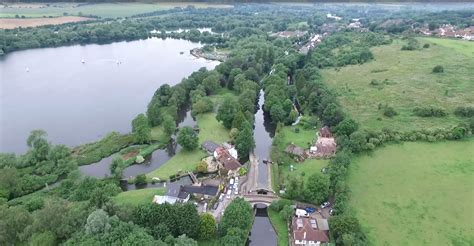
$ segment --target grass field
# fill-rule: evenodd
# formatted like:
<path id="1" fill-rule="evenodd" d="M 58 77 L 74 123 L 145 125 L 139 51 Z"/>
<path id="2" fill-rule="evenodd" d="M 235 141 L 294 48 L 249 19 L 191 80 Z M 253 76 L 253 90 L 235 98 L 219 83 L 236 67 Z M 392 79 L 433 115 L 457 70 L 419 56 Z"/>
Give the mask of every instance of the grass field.
<path id="1" fill-rule="evenodd" d="M 423 128 L 450 127 L 462 121 L 453 115 L 454 109 L 458 106 L 474 106 L 474 68 L 474 43 L 466 41 L 430 38 L 419 38 L 420 44 L 430 43 L 430 48 L 412 51 L 401 51 L 401 46 L 406 42 L 396 39 L 393 44 L 371 48 L 376 60 L 360 65 L 353 65 L 341 68 L 339 72 L 334 69 L 327 69 L 322 72 L 325 82 L 337 90 L 344 110 L 360 123 L 363 128 L 374 129 L 390 128 L 403 131 Z M 413 109 L 418 106 L 427 106 L 431 105 L 444 108 L 449 112 L 449 116 L 441 118 L 423 118 L 412 115 Z M 383 117 L 383 110 L 378 109 L 378 104 L 386 104 L 394 108 L 400 114 L 392 118 Z M 432 73 L 432 68 L 437 65 L 443 65 L 444 73 L 438 74 Z M 369 85 L 374 78 L 381 85 Z M 382 83 L 386 78 L 388 83 Z"/>
<path id="2" fill-rule="evenodd" d="M 347 182 L 352 191 L 350 205 L 361 222 L 372 245 L 474 245 L 474 138 L 465 141 L 455 142 L 423 143 L 406 143 L 398 145 L 392 145 L 379 149 L 372 154 L 355 158 L 349 172 L 349 176 Z"/>
<path id="3" fill-rule="evenodd" d="M 81 17 L 77 16 L 59 16 L 61 17 L 49 18 L 24 18 L 26 19 L 18 18 L 8 18 L 0 19 L 0 29 L 13 29 L 19 27 L 33 27 L 45 25 L 55 25 L 74 22 L 79 22 L 83 21 L 92 20 L 92 18 Z"/>
<path id="4" fill-rule="evenodd" d="M 148 189 L 144 189 L 128 191 L 120 193 L 116 196 L 112 198 L 113 201 L 120 205 L 124 204 L 131 205 L 139 205 L 149 203 L 151 203 L 154 195 L 164 195 L 166 192 L 166 188 L 150 188 Z"/>
<path id="5" fill-rule="evenodd" d="M 158 177 L 161 179 L 168 179 L 170 175 L 176 174 L 179 171 L 193 171 L 199 161 L 208 154 L 203 151 L 199 147 L 198 149 L 191 151 L 182 150 L 179 152 L 159 168 L 147 174 L 147 178 Z M 211 140 L 217 143 L 221 143 L 229 140 L 229 135 L 228 130 L 223 127 L 215 118 L 216 114 L 212 113 L 197 115 L 197 123 L 200 129 L 199 136 L 199 145 L 206 140 Z"/>
<path id="6" fill-rule="evenodd" d="M 105 18 L 128 17 L 133 15 L 161 10 L 170 9 L 176 7 L 185 7 L 189 5 L 193 5 L 197 8 L 204 8 L 211 7 L 215 8 L 232 7 L 231 5 L 218 4 L 200 3 L 172 2 L 164 2 L 162 3 L 109 3 L 83 4 L 79 5 L 75 3 L 52 3 L 48 4 L 44 3 L 14 4 L 9 4 L 6 8 L 2 5 L 0 8 L 0 18 L 14 18 L 15 15 L 24 16 L 27 18 L 51 17 L 63 16 L 65 12 L 70 15 L 79 15 L 79 11 L 84 15 L 91 15 L 98 16 Z"/>
<path id="7" fill-rule="evenodd" d="M 269 218 L 273 226 L 274 227 L 278 237 L 278 246 L 288 246 L 289 241 L 288 236 L 288 226 L 285 220 L 281 217 L 279 213 L 271 209 L 267 209 Z"/>

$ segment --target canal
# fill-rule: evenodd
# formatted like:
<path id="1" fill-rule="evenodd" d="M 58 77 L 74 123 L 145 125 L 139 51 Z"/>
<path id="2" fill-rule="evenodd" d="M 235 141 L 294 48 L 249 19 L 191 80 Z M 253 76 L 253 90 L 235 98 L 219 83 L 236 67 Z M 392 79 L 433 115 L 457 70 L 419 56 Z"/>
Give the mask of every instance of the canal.
<path id="1" fill-rule="evenodd" d="M 190 49 L 201 47 L 201 44 L 183 40 L 150 38 L 150 39 L 99 45 L 95 44 L 35 49 L 14 52 L 0 58 L 0 152 L 8 152 L 23 153 L 27 149 L 26 140 L 31 130 L 42 129 L 48 133 L 48 139 L 54 144 L 64 144 L 68 146 L 74 146 L 98 140 L 110 131 L 125 133 L 130 132 L 132 119 L 138 114 L 144 112 L 155 90 L 165 83 L 172 85 L 179 83 L 182 79 L 202 67 L 213 69 L 219 62 L 197 59 L 188 53 Z"/>

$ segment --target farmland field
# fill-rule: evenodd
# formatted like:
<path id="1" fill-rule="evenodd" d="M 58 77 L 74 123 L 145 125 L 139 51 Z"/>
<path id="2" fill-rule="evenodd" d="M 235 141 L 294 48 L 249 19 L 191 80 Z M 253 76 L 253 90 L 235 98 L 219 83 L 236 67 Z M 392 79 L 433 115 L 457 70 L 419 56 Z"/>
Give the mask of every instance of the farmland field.
<path id="1" fill-rule="evenodd" d="M 54 25 L 75 22 L 79 22 L 88 20 L 92 20 L 92 18 L 81 17 L 77 16 L 59 16 L 61 17 L 47 18 L 12 18 L 0 19 L 0 29 L 13 29 L 19 27 L 32 27 L 46 25 Z"/>
<path id="2" fill-rule="evenodd" d="M 69 15 L 79 15 L 79 11 L 84 15 L 93 15 L 105 18 L 126 17 L 138 14 L 174 8 L 175 7 L 185 7 L 189 5 L 193 5 L 197 8 L 202 8 L 213 7 L 217 8 L 224 7 L 231 7 L 231 5 L 201 3 L 171 2 L 167 2 L 165 3 L 155 3 L 151 4 L 145 3 L 108 3 L 88 4 L 66 3 L 52 3 L 48 4 L 44 3 L 18 4 L 10 4 L 5 7 L 0 5 L 0 18 L 14 18 L 15 15 L 24 16 L 27 18 L 33 18 L 46 17 L 53 16 L 51 17 L 63 16 L 65 12 Z"/>
<path id="3" fill-rule="evenodd" d="M 354 65 L 343 67 L 338 71 L 334 69 L 323 70 L 323 79 L 332 87 L 336 89 L 343 107 L 350 116 L 358 121 L 363 128 L 376 129 L 390 128 L 396 130 L 404 131 L 423 128 L 450 127 L 463 121 L 452 114 L 457 106 L 474 106 L 474 82 L 474 43 L 466 41 L 430 38 L 417 38 L 421 46 L 428 42 L 430 47 L 412 51 L 401 51 L 401 47 L 407 42 L 400 40 L 395 40 L 392 44 L 372 48 L 375 60 L 362 65 Z M 422 118 L 413 115 L 413 109 L 420 106 L 432 106 L 444 108 L 450 115 L 444 117 L 436 118 L 432 117 Z M 378 104 L 392 106 L 399 114 L 391 118 L 385 117 Z M 432 73 L 432 68 L 441 64 L 444 68 L 444 73 Z M 370 83 L 375 79 L 376 85 Z"/>
<path id="4" fill-rule="evenodd" d="M 391 145 L 380 149 L 369 155 L 360 156 L 354 159 L 353 163 L 349 170 L 348 184 L 352 191 L 349 204 L 354 210 L 368 236 L 370 242 L 374 245 L 473 245 L 474 241 L 474 146 L 474 138 L 465 141 L 453 142 L 423 143 L 406 143 L 398 145 Z"/>

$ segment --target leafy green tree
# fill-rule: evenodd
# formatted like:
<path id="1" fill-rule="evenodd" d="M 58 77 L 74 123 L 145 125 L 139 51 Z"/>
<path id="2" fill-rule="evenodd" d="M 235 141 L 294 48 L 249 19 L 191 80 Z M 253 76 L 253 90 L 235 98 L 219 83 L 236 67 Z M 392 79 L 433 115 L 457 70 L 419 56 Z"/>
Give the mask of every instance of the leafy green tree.
<path id="1" fill-rule="evenodd" d="M 329 225 L 331 229 L 331 233 L 335 239 L 337 244 L 342 244 L 343 239 L 343 235 L 349 234 L 353 235 L 354 240 L 362 242 L 366 241 L 365 240 L 365 236 L 362 231 L 361 227 L 357 218 L 351 215 L 337 215 L 339 216 L 334 216 L 329 219 Z"/>
<path id="2" fill-rule="evenodd" d="M 238 111 L 235 116 L 232 123 L 232 128 L 237 128 L 235 129 L 241 130 L 243 124 L 246 120 L 244 113 L 242 111 Z"/>
<path id="3" fill-rule="evenodd" d="M 200 238 L 205 240 L 215 238 L 216 234 L 216 222 L 214 218 L 211 214 L 207 213 L 200 215 L 199 239 Z"/>
<path id="4" fill-rule="evenodd" d="M 194 130 L 190 127 L 184 127 L 179 130 L 177 137 L 177 141 L 184 149 L 189 150 L 193 150 L 197 148 L 198 146 L 198 136 Z"/>
<path id="5" fill-rule="evenodd" d="M 340 122 L 343 120 L 343 114 L 340 108 L 337 104 L 333 103 L 330 103 L 324 110 L 322 115 L 322 119 L 324 122 L 326 124 L 330 126 L 335 126 Z"/>
<path id="6" fill-rule="evenodd" d="M 192 115 L 195 116 L 199 114 L 210 112 L 214 111 L 213 110 L 213 104 L 212 100 L 208 97 L 202 97 L 198 99 L 197 100 L 192 106 Z"/>
<path id="7" fill-rule="evenodd" d="M 293 175 L 288 176 L 288 180 L 285 184 L 285 188 L 286 188 L 285 192 L 285 196 L 289 199 L 296 199 L 300 198 L 303 188 L 303 179 L 299 179 Z"/>
<path id="8" fill-rule="evenodd" d="M 210 72 L 210 74 L 204 79 L 202 83 L 206 90 L 207 94 L 213 94 L 220 88 L 219 77 L 219 73 L 214 71 L 215 72 Z"/>
<path id="9" fill-rule="evenodd" d="M 194 239 L 190 238 L 183 234 L 175 239 L 175 241 L 174 246 L 196 246 L 199 244 Z"/>
<path id="10" fill-rule="evenodd" d="M 48 231 L 40 233 L 34 233 L 29 241 L 29 245 L 55 245 L 57 244 L 55 236 L 52 232 Z"/>
<path id="11" fill-rule="evenodd" d="M 85 226 L 85 233 L 94 235 L 106 232 L 110 230 L 111 226 L 109 222 L 109 217 L 107 213 L 101 209 L 98 209 L 93 212 L 88 216 L 86 225 Z"/>
<path id="12" fill-rule="evenodd" d="M 286 118 L 287 114 L 284 110 L 281 104 L 278 103 L 271 106 L 270 113 L 270 115 L 272 119 L 272 121 L 276 123 L 280 122 L 284 122 Z"/>
<path id="13" fill-rule="evenodd" d="M 356 123 L 353 119 L 347 118 L 346 118 L 341 122 L 335 127 L 334 126 L 334 130 L 337 134 L 349 136 L 349 135 L 358 130 L 359 126 L 357 122 Z"/>
<path id="14" fill-rule="evenodd" d="M 144 144 L 145 143 L 149 143 L 151 140 L 151 130 L 148 119 L 144 114 L 139 114 L 132 122 L 132 132 L 136 143 Z"/>
<path id="15" fill-rule="evenodd" d="M 235 227 L 229 229 L 227 234 L 223 237 L 220 240 L 221 245 L 226 246 L 240 246 L 245 245 L 246 240 L 246 236 L 247 236 L 243 230 Z"/>
<path id="16" fill-rule="evenodd" d="M 281 210 L 279 213 L 279 214 L 287 223 L 290 220 L 294 213 L 294 209 L 289 205 L 285 205 Z"/>
<path id="17" fill-rule="evenodd" d="M 317 172 L 310 176 L 306 184 L 304 192 L 304 196 L 306 201 L 316 204 L 319 204 L 323 202 L 328 198 L 329 192 L 329 177 L 319 172 Z"/>
<path id="18" fill-rule="evenodd" d="M 164 130 L 165 135 L 166 133 L 167 138 L 169 138 L 175 133 L 176 129 L 176 123 L 174 119 L 168 114 L 164 114 L 166 115 L 163 115 L 163 121 L 162 125 Z"/>
<path id="19" fill-rule="evenodd" d="M 135 179 L 135 184 L 140 185 L 142 185 L 147 184 L 146 175 L 144 174 L 139 174 L 141 175 L 137 175 Z"/>
<path id="20" fill-rule="evenodd" d="M 249 231 L 251 228 L 253 220 L 253 212 L 252 208 L 248 202 L 241 198 L 236 198 L 229 204 L 220 222 L 219 227 L 219 234 L 222 236 L 226 235 L 231 228 L 237 228 L 243 231 L 244 233 Z"/>
<path id="21" fill-rule="evenodd" d="M 253 133 L 251 125 L 246 120 L 242 125 L 242 130 L 240 131 L 239 132 L 237 137 L 235 141 L 238 154 L 241 159 L 246 159 L 255 146 L 255 142 L 253 137 Z"/>
<path id="22" fill-rule="evenodd" d="M 33 130 L 30 134 L 27 140 L 27 146 L 31 148 L 30 149 L 29 153 L 31 154 L 31 158 L 30 163 L 34 164 L 42 161 L 46 160 L 50 149 L 50 145 L 47 141 L 46 139 L 47 133 L 43 130 Z"/>
<path id="23" fill-rule="evenodd" d="M 19 206 L 12 207 L 8 208 L 7 206 L 0 206 L 0 242 L 4 243 L 7 245 L 14 245 L 20 242 L 20 237 L 25 227 L 27 227 L 32 221 L 30 214 L 23 208 Z"/>
<path id="24" fill-rule="evenodd" d="M 433 74 L 434 73 L 443 73 L 444 71 L 444 70 L 443 66 L 439 65 L 438 65 L 436 66 L 432 69 Z"/>
<path id="25" fill-rule="evenodd" d="M 219 106 L 216 117 L 217 120 L 223 123 L 224 127 L 228 128 L 226 129 L 231 129 L 235 113 L 236 113 L 236 108 L 235 106 L 236 104 L 235 99 L 234 101 L 232 97 L 225 97 L 222 104 Z"/>

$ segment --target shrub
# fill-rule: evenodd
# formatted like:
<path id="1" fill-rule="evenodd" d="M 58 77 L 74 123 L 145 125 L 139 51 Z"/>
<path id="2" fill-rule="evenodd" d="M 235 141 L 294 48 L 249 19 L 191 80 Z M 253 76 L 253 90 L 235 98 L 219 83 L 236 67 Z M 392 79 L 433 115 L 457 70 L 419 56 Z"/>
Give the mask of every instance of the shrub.
<path id="1" fill-rule="evenodd" d="M 423 49 L 424 47 L 425 49 L 430 47 L 430 44 L 426 43 L 423 45 Z"/>
<path id="2" fill-rule="evenodd" d="M 398 115 L 398 114 L 393 107 L 387 106 L 386 106 L 384 110 L 384 116 L 388 117 L 392 117 Z"/>
<path id="3" fill-rule="evenodd" d="M 474 107 L 468 106 L 465 107 L 461 106 L 455 109 L 454 114 L 459 117 L 474 117 Z"/>
<path id="4" fill-rule="evenodd" d="M 416 116 L 423 117 L 443 117 L 447 115 L 446 111 L 444 109 L 432 106 L 429 106 L 425 107 L 416 107 L 413 111 Z"/>
<path id="5" fill-rule="evenodd" d="M 432 71 L 434 73 L 443 73 L 444 71 L 444 70 L 443 66 L 439 65 L 438 65 L 434 67 Z"/>
<path id="6" fill-rule="evenodd" d="M 147 184 L 146 177 L 146 175 L 144 174 L 139 174 L 141 175 L 137 175 L 135 179 L 135 184 L 138 185 L 142 185 Z"/>

